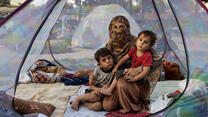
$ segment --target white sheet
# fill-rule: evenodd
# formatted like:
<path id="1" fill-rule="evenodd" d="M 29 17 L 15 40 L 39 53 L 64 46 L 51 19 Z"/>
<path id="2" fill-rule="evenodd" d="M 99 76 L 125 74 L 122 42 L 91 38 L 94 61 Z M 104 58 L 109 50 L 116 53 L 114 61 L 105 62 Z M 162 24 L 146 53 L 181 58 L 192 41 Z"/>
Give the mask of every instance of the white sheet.
<path id="1" fill-rule="evenodd" d="M 69 103 L 74 100 L 77 96 L 84 94 L 86 88 L 88 88 L 88 86 L 83 86 L 83 84 L 79 90 L 76 95 L 70 97 L 67 108 L 63 117 L 104 117 L 104 115 L 108 112 L 104 111 L 94 111 L 90 110 L 85 107 L 81 105 L 79 107 L 79 111 L 75 111 L 71 109 L 71 105 Z"/>

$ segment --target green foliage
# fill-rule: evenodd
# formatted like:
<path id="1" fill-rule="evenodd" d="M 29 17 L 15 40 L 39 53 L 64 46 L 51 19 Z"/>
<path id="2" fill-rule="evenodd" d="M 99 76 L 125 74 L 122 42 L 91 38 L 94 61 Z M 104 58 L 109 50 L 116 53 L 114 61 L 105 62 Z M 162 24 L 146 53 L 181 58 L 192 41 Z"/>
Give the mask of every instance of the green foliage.
<path id="1" fill-rule="evenodd" d="M 10 4 L 10 0 L 0 0 L 0 6 L 9 6 Z"/>

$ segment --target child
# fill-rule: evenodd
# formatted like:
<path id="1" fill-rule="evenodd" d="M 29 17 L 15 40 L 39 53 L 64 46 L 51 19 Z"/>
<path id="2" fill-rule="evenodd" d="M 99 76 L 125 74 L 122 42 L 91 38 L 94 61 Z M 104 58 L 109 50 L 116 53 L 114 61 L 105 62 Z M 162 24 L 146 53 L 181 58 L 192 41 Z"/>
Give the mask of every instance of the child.
<path id="1" fill-rule="evenodd" d="M 111 94 L 114 89 L 116 85 L 117 80 L 124 74 L 125 76 L 123 77 L 129 82 L 134 82 L 142 79 L 150 72 L 150 68 L 152 65 L 152 56 L 150 50 L 155 43 L 157 39 L 155 34 L 151 31 L 146 30 L 141 32 L 138 35 L 136 43 L 136 48 L 131 49 L 127 54 L 123 57 L 122 58 L 114 68 L 112 72 L 113 75 L 115 72 L 115 77 L 110 87 L 102 91 L 103 94 L 107 95 L 111 95 Z M 142 65 L 143 67 L 143 68 L 142 72 L 134 76 L 129 76 L 125 75 L 125 72 L 124 70 L 118 70 L 119 67 L 126 62 L 126 61 L 131 58 L 131 68 L 135 68 Z M 121 72 L 119 76 L 118 74 L 118 71 Z"/>
<path id="2" fill-rule="evenodd" d="M 93 74 L 91 73 L 89 77 L 90 90 L 91 88 L 92 92 L 79 96 L 72 102 L 72 104 L 71 109 L 78 111 L 80 102 L 84 102 L 82 104 L 88 108 L 92 110 L 97 110 L 97 111 L 102 109 L 102 102 L 101 104 L 102 92 L 103 88 L 107 88 L 111 83 L 113 81 L 113 77 L 112 72 L 114 66 L 115 66 L 114 62 L 114 58 L 111 52 L 106 48 L 102 48 L 98 50 L 97 50 L 95 54 L 95 58 L 98 63 L 96 64 L 100 67 L 96 67 L 93 72 Z"/>

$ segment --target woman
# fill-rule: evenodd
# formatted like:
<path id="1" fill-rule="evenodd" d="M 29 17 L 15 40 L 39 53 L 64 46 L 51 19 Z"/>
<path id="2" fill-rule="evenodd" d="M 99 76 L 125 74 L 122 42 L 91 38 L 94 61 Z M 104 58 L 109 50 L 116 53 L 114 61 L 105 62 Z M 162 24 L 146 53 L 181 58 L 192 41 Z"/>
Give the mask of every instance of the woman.
<path id="1" fill-rule="evenodd" d="M 160 77 L 160 70 L 154 70 L 154 73 L 152 70 L 151 73 L 145 78 L 151 81 L 149 82 L 144 80 L 141 82 L 129 82 L 123 78 L 121 78 L 117 81 L 116 88 L 110 96 L 105 96 L 103 102 L 103 106 L 104 110 L 109 111 L 120 109 L 122 108 L 123 109 L 119 111 L 123 113 L 132 112 L 143 112 L 148 110 L 149 108 L 149 97 L 152 90 L 153 84 L 152 86 L 153 81 L 157 81 Z M 109 26 L 110 40 L 107 44 L 106 46 L 116 57 L 118 61 L 126 54 L 128 53 L 130 49 L 134 48 L 135 46 L 136 37 L 130 34 L 130 26 L 128 20 L 123 16 L 117 16 L 112 19 L 112 20 Z M 123 74 L 127 74 L 131 76 L 138 74 L 138 68 L 130 68 Z M 152 48 L 151 52 L 153 55 L 153 59 L 156 59 L 157 57 L 154 50 Z M 125 67 L 128 67 L 130 64 L 130 62 L 126 62 Z M 162 61 L 156 63 L 156 64 L 160 65 Z M 151 78 L 155 78 L 154 80 Z"/>
<path id="2" fill-rule="evenodd" d="M 117 16 L 112 19 L 110 24 L 109 27 L 109 37 L 110 37 L 109 41 L 106 45 L 105 47 L 109 49 L 113 54 L 116 58 L 118 62 L 124 55 L 128 53 L 129 50 L 135 47 L 135 43 L 136 37 L 132 35 L 131 36 L 130 30 L 130 26 L 128 20 L 123 16 Z M 76 72 L 73 77 L 80 77 L 87 76 L 93 70 L 87 69 L 83 69 Z M 125 72 L 128 74 L 134 75 L 137 74 L 136 69 L 129 69 Z M 126 64 L 124 65 L 130 66 L 130 61 Z"/>
<path id="3" fill-rule="evenodd" d="M 116 89 L 113 91 L 111 96 L 105 96 L 103 102 L 103 106 L 104 110 L 109 111 L 120 109 L 121 107 L 126 109 L 121 111 L 122 113 L 133 112 L 139 112 L 143 111 L 148 110 L 148 107 L 149 101 L 145 99 L 150 97 L 149 96 L 152 90 L 152 88 L 148 88 L 149 86 L 145 85 L 145 87 L 139 87 L 141 86 L 135 83 L 130 83 L 123 78 L 120 78 L 117 82 Z M 129 50 L 135 47 L 136 36 L 131 35 L 130 30 L 130 26 L 128 20 L 123 16 L 117 16 L 112 19 L 109 28 L 110 41 L 106 44 L 106 48 L 107 48 L 111 51 L 118 61 L 125 55 L 129 52 Z M 155 86 L 156 82 L 159 79 L 160 75 L 160 70 L 155 70 L 148 76 L 151 81 L 150 80 L 150 87 L 151 87 Z M 141 72 L 141 68 L 137 68 L 130 68 L 123 73 L 127 75 L 133 76 Z M 75 73 L 75 77 L 87 75 L 91 70 L 81 70 Z M 130 60 L 131 61 L 130 59 L 129 61 L 125 63 L 123 67 L 127 68 L 131 66 Z M 146 91 L 145 95 L 141 95 L 141 93 L 137 93 L 142 89 L 145 93 Z M 141 98 L 145 100 L 138 100 L 140 96 L 144 96 Z M 157 63 L 160 67 L 161 62 L 157 62 Z M 153 54 L 153 59 L 156 58 Z M 158 73 L 153 73 L 156 71 L 158 71 Z M 151 83 L 153 79 L 155 82 Z M 153 50 L 152 53 L 154 54 Z"/>

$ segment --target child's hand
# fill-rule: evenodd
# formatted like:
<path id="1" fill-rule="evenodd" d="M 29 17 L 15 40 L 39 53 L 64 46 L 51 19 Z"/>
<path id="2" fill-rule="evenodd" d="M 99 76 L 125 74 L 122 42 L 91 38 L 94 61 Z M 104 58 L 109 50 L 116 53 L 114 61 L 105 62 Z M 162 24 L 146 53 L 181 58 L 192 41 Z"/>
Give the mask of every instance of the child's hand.
<path id="1" fill-rule="evenodd" d="M 136 80 L 134 77 L 130 76 L 124 76 L 125 79 L 129 82 L 135 82 Z"/>
<path id="2" fill-rule="evenodd" d="M 106 89 L 110 87 L 109 84 L 105 84 L 105 86 L 104 84 L 102 88 Z"/>
<path id="3" fill-rule="evenodd" d="M 110 96 L 112 93 L 110 89 L 102 88 L 100 92 L 100 93 L 105 95 Z"/>
<path id="4" fill-rule="evenodd" d="M 112 75 L 114 75 L 117 70 L 116 66 L 112 71 Z"/>
<path id="5" fill-rule="evenodd" d="M 90 72 L 89 75 L 89 85 L 93 85 L 95 81 L 95 79 L 92 72 Z"/>
<path id="6" fill-rule="evenodd" d="M 95 92 L 99 97 L 101 94 L 101 88 L 96 88 Z"/>

